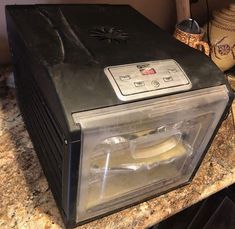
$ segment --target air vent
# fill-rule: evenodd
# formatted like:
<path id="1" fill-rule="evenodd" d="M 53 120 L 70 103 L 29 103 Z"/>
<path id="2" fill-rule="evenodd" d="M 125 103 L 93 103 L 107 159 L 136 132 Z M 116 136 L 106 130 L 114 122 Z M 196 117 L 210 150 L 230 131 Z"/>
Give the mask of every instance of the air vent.
<path id="1" fill-rule="evenodd" d="M 25 66 L 26 60 L 23 58 L 19 58 L 19 62 L 17 66 L 17 74 L 16 81 L 18 93 L 18 100 L 22 113 L 25 122 L 30 135 L 33 140 L 34 146 L 42 166 L 50 185 L 50 187 L 53 191 L 54 196 L 57 201 L 59 205 L 61 205 L 62 195 L 62 175 L 63 153 L 64 149 L 63 142 L 63 135 L 60 127 L 47 106 L 44 98 L 36 82 L 30 72 L 30 68 Z"/>
<path id="2" fill-rule="evenodd" d="M 97 38 L 98 40 L 105 41 L 109 43 L 114 43 L 112 42 L 119 43 L 124 42 L 128 40 L 128 34 L 119 29 L 118 29 L 114 27 L 110 27 L 102 26 L 103 27 L 96 28 L 91 31 L 90 35 L 93 37 Z"/>

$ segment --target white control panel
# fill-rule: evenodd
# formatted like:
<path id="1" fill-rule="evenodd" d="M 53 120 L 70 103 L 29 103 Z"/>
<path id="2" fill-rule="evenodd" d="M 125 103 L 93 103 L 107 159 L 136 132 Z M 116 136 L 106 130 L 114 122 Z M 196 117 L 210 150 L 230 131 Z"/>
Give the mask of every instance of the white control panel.
<path id="1" fill-rule="evenodd" d="M 112 66 L 105 68 L 105 72 L 117 95 L 119 99 L 124 101 L 135 100 L 141 98 L 149 97 L 157 95 L 167 94 L 171 93 L 190 89 L 192 85 L 186 74 L 175 60 L 171 59 L 165 60 L 144 62 L 124 65 Z"/>

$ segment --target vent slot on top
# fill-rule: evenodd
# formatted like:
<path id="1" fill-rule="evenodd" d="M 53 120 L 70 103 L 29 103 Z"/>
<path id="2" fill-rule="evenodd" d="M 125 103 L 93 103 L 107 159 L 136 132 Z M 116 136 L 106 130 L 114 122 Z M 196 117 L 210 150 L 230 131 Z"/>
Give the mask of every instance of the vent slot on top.
<path id="1" fill-rule="evenodd" d="M 103 27 L 94 28 L 94 29 L 90 31 L 90 36 L 93 37 L 97 38 L 97 39 L 102 41 L 106 41 L 109 43 L 114 43 L 112 42 L 119 43 L 124 42 L 128 40 L 128 34 L 119 29 L 118 29 L 114 27 L 102 26 Z"/>

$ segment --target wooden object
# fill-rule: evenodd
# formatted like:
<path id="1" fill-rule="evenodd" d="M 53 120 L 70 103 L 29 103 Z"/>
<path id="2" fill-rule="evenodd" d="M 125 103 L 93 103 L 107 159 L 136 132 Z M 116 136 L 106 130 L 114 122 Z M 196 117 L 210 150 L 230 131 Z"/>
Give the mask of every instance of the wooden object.
<path id="1" fill-rule="evenodd" d="M 190 3 L 189 1 L 191 0 L 176 0 L 176 5 L 177 17 L 177 21 L 178 23 L 182 21 L 191 17 L 190 12 Z"/>

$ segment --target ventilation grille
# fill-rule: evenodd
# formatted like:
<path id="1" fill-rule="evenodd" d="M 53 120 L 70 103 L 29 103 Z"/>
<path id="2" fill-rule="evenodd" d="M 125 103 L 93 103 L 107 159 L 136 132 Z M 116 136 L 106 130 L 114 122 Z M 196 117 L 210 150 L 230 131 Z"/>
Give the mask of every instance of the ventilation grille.
<path id="1" fill-rule="evenodd" d="M 119 29 L 118 29 L 114 27 L 107 27 L 103 26 L 103 27 L 93 29 L 90 33 L 91 37 L 94 37 L 98 39 L 99 40 L 103 41 L 107 41 L 109 43 L 114 43 L 112 42 L 119 43 L 124 42 L 128 40 L 128 34 Z"/>
<path id="2" fill-rule="evenodd" d="M 17 67 L 16 84 L 18 92 L 18 98 L 23 117 L 27 127 L 29 133 L 32 140 L 39 159 L 48 180 L 51 189 L 57 202 L 61 204 L 62 186 L 62 169 L 63 147 L 63 135 L 46 105 L 44 100 L 36 83 L 32 76 L 28 70 L 26 70 L 28 67 L 23 68 L 23 63 Z"/>

